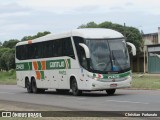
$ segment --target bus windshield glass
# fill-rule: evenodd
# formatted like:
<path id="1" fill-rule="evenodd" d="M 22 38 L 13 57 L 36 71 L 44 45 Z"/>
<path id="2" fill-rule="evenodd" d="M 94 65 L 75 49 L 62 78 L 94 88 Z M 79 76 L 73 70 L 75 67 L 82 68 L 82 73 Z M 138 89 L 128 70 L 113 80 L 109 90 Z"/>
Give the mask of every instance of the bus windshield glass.
<path id="1" fill-rule="evenodd" d="M 86 42 L 86 44 L 89 48 L 91 56 L 90 65 L 90 69 L 93 70 L 105 72 L 114 71 L 120 71 L 125 70 L 130 68 L 129 56 L 128 53 L 125 40 L 123 39 L 115 39 L 111 40 L 99 39 L 87 39 Z"/>

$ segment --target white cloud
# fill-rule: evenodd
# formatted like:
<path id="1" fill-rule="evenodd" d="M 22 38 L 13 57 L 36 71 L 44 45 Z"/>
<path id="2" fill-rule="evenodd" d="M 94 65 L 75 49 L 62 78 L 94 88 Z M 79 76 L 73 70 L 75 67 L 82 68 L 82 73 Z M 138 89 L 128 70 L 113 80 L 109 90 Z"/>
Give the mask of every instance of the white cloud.
<path id="1" fill-rule="evenodd" d="M 31 15 L 30 14 L 29 12 L 18 12 L 14 13 L 2 13 L 0 14 L 0 18 L 13 17 L 18 16 L 16 17 L 21 16 L 22 16 L 22 17 L 27 15 Z"/>
<path id="2" fill-rule="evenodd" d="M 132 10 L 131 11 L 135 10 L 137 11 L 138 9 L 142 11 L 148 11 L 148 12 L 154 8 L 158 8 L 156 9 L 160 10 L 159 6 L 160 2 L 159 0 L 136 0 L 132 1 L 128 0 L 22 0 L 17 0 L 17 3 L 23 6 L 31 7 L 36 10 L 44 11 L 48 11 L 61 12 L 59 13 L 65 12 L 63 13 L 73 11 L 75 9 L 80 8 L 86 6 L 86 7 L 95 6 L 104 8 L 105 6 L 105 10 L 109 10 L 109 8 L 119 7 L 123 8 L 122 7 L 128 10 Z M 101 12 L 103 12 L 102 10 Z"/>

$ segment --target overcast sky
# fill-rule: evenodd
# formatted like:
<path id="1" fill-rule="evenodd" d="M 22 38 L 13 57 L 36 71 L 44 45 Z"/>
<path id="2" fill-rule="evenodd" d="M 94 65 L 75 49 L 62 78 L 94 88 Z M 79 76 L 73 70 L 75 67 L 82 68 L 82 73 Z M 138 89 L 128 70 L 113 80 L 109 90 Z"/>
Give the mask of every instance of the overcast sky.
<path id="1" fill-rule="evenodd" d="M 20 39 L 24 36 L 36 34 L 38 32 L 49 31 L 53 33 L 57 33 L 70 30 L 75 29 L 82 24 L 85 24 L 91 21 L 98 23 L 106 21 L 110 21 L 114 23 L 122 24 L 126 23 L 127 26 L 131 26 L 136 27 L 140 30 L 143 30 L 144 33 L 153 33 L 158 31 L 158 26 L 160 27 L 160 0 L 0 0 L 0 41 L 2 42 L 6 40 L 13 39 Z"/>

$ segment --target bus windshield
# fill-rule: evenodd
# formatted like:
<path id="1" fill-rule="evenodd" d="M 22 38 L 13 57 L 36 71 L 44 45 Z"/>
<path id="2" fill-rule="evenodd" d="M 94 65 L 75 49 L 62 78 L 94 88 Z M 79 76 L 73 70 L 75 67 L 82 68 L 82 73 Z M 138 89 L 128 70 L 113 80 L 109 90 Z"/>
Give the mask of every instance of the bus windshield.
<path id="1" fill-rule="evenodd" d="M 93 70 L 105 72 L 112 71 L 120 71 L 125 70 L 130 68 L 129 56 L 128 53 L 125 40 L 123 39 L 106 40 L 104 39 L 87 39 L 86 42 L 86 44 L 89 48 L 91 56 L 90 65 L 90 69 Z"/>

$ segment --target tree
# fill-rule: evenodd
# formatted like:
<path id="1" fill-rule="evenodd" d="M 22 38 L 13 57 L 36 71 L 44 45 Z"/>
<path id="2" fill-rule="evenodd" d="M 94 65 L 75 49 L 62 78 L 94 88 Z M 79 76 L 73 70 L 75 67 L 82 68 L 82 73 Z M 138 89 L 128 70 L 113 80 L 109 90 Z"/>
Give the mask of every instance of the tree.
<path id="1" fill-rule="evenodd" d="M 32 40 L 32 36 L 25 36 L 20 40 L 23 41 Z"/>
<path id="2" fill-rule="evenodd" d="M 4 57 L 5 53 L 11 49 L 9 48 L 1 48 L 0 51 L 0 70 L 8 70 L 5 68 L 7 68 Z"/>
<path id="3" fill-rule="evenodd" d="M 5 41 L 2 46 L 6 48 L 14 48 L 15 46 L 15 45 L 20 41 L 16 39 L 12 39 L 8 41 Z"/>
<path id="4" fill-rule="evenodd" d="M 10 39 L 9 41 L 6 41 L 2 44 L 0 41 L 0 70 L 7 70 L 7 71 L 11 69 L 15 69 L 15 45 L 20 41 L 16 39 Z M 38 32 L 36 35 L 30 36 L 26 36 L 22 38 L 22 41 L 35 39 L 36 38 L 44 36 L 48 34 L 50 34 L 50 32 L 46 31 L 42 32 Z"/>
<path id="5" fill-rule="evenodd" d="M 88 22 L 90 23 L 85 24 L 87 25 L 83 24 L 77 28 L 97 28 L 99 26 L 94 22 Z"/>
<path id="6" fill-rule="evenodd" d="M 4 48 L 4 50 L 2 51 L 4 51 L 1 56 L 0 59 L 0 68 L 3 70 L 7 70 L 7 71 L 11 69 L 15 69 L 15 50 L 13 49 L 8 49 Z"/>
<path id="7" fill-rule="evenodd" d="M 36 35 L 30 36 L 25 36 L 20 40 L 22 41 L 33 40 L 33 39 L 41 37 L 51 33 L 52 32 L 46 31 L 42 32 L 38 32 Z"/>
<path id="8" fill-rule="evenodd" d="M 126 41 L 133 43 L 136 47 L 137 48 L 137 52 L 140 53 L 141 51 L 142 46 L 143 44 L 142 37 L 140 32 L 137 28 L 133 27 L 126 26 L 126 27 L 123 26 L 119 24 L 116 24 L 111 22 L 105 21 L 107 22 L 103 22 L 99 24 L 93 23 L 95 22 L 90 22 L 85 25 L 85 24 L 82 25 L 77 28 L 96 28 L 94 27 L 99 28 L 107 28 L 112 29 L 118 31 L 124 35 L 125 37 L 126 35 Z"/>
<path id="9" fill-rule="evenodd" d="M 5 54 L 5 52 L 10 50 L 10 48 L 0 48 L 0 58 L 4 52 Z"/>

